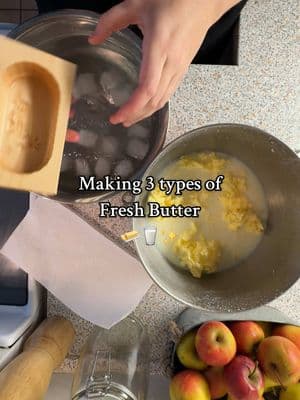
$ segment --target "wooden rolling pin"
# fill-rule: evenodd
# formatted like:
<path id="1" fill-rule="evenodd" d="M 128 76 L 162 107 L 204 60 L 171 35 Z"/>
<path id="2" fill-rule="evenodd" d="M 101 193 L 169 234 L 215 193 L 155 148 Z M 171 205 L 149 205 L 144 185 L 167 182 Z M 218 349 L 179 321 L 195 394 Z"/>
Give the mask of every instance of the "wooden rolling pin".
<path id="1" fill-rule="evenodd" d="M 29 337 L 24 346 L 23 352 L 18 356 L 0 372 L 0 400 L 43 400 L 47 391 L 53 371 L 60 365 L 65 358 L 70 347 L 73 342 L 75 333 L 72 324 L 66 319 L 59 317 L 53 317 L 45 320 L 31 336 Z"/>

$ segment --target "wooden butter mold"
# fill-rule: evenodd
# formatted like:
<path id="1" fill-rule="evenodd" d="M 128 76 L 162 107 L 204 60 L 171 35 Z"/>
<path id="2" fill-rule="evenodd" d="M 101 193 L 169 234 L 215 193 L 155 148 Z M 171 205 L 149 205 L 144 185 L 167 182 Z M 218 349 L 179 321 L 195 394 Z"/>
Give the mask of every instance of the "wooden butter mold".
<path id="1" fill-rule="evenodd" d="M 6 38 L 0 38 L 0 187 L 29 191 L 54 196 L 57 192 L 61 162 L 67 127 L 72 89 L 76 72 L 76 65 L 49 54 L 16 41 Z"/>

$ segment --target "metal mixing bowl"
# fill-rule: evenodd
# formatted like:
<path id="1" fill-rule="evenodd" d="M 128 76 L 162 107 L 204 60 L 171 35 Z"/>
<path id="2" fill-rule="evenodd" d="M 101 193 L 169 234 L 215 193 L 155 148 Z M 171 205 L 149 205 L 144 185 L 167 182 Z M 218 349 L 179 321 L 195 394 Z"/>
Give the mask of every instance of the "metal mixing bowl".
<path id="1" fill-rule="evenodd" d="M 182 136 L 168 145 L 154 160 L 145 173 L 144 177 L 149 176 L 158 177 L 163 169 L 181 156 L 200 151 L 213 151 L 226 153 L 241 160 L 253 171 L 263 186 L 268 206 L 268 218 L 266 231 L 261 241 L 252 254 L 238 265 L 229 269 L 195 279 L 187 272 L 174 268 L 155 246 L 147 246 L 142 236 L 136 240 L 137 250 L 146 270 L 155 282 L 170 295 L 188 305 L 204 310 L 222 312 L 236 312 L 260 306 L 278 297 L 297 281 L 300 275 L 300 161 L 296 154 L 278 139 L 256 128 L 232 124 L 222 124 L 209 126 L 197 129 Z M 142 232 L 146 223 L 145 218 L 134 218 L 133 225 L 135 230 Z M 148 193 L 144 190 L 136 200 L 145 205 Z"/>
<path id="2" fill-rule="evenodd" d="M 99 14 L 83 10 L 64 10 L 38 16 L 27 21 L 10 32 L 9 37 L 16 39 L 35 47 L 76 63 L 79 70 L 89 64 L 95 69 L 105 51 L 108 61 L 119 62 L 131 81 L 137 84 L 141 59 L 141 41 L 138 36 L 128 29 L 112 34 L 102 45 L 92 46 L 88 44 L 88 37 L 94 31 L 99 18 Z M 146 157 L 138 166 L 130 178 L 133 179 L 141 177 L 146 168 L 159 152 L 163 145 L 168 125 L 169 109 L 167 104 L 163 109 L 154 114 L 151 118 L 151 147 Z M 85 202 L 98 201 L 112 194 L 100 192 L 78 192 L 75 187 L 71 192 L 64 190 L 64 178 L 62 174 L 57 196 L 50 198 L 63 202 Z"/>

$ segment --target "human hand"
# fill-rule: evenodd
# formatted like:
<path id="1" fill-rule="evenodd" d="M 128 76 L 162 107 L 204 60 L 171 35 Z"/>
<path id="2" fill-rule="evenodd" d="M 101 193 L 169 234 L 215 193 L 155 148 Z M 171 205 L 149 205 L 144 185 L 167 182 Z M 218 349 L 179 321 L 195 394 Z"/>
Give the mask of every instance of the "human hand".
<path id="1" fill-rule="evenodd" d="M 144 36 L 142 50 L 143 56 L 140 70 L 138 86 L 129 99 L 110 119 L 111 124 L 122 124 L 127 127 L 151 115 L 165 105 L 177 88 L 203 41 L 210 26 L 216 22 L 225 11 L 234 5 L 238 1 L 230 0 L 126 0 L 112 8 L 101 16 L 95 32 L 89 39 L 90 44 L 100 44 L 114 32 L 123 29 L 132 24 L 138 25 Z"/>

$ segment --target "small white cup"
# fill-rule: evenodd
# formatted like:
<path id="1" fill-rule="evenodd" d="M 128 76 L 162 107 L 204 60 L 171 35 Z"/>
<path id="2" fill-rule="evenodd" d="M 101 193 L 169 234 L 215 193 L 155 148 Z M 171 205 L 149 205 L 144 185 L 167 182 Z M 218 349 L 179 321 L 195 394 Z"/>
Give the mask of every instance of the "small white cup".
<path id="1" fill-rule="evenodd" d="M 144 232 L 145 242 L 147 246 L 151 246 L 155 245 L 157 231 L 157 227 L 155 226 L 148 226 L 144 228 Z"/>

